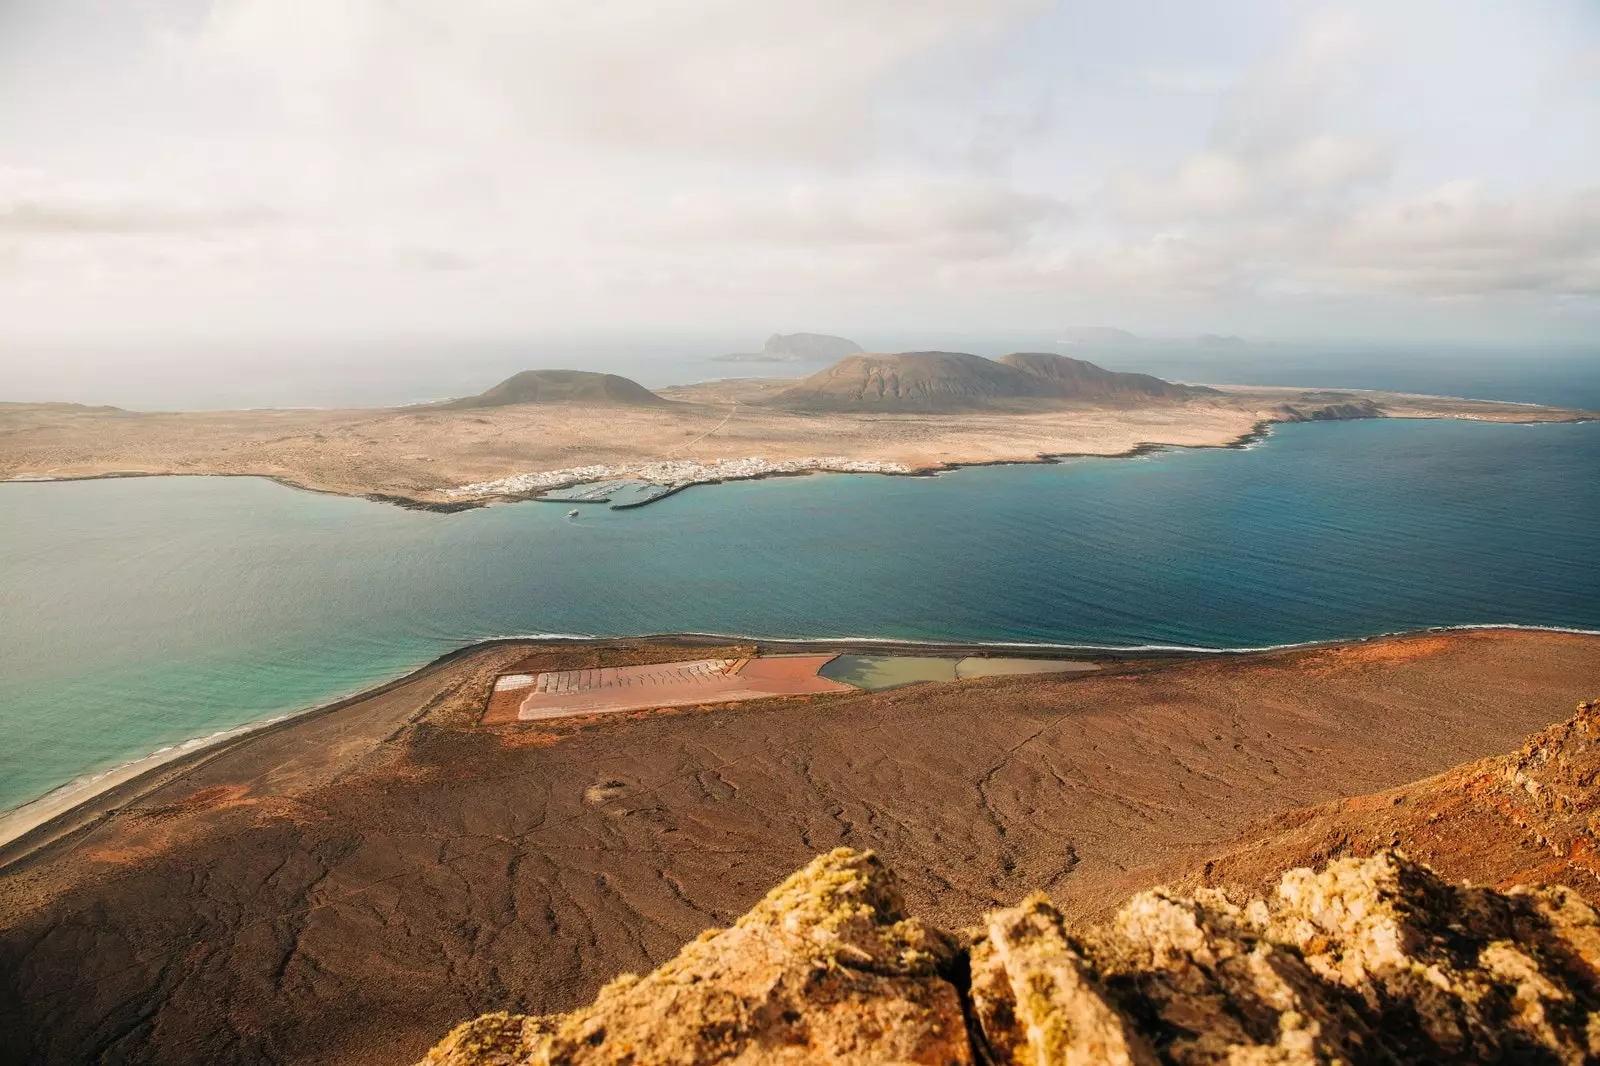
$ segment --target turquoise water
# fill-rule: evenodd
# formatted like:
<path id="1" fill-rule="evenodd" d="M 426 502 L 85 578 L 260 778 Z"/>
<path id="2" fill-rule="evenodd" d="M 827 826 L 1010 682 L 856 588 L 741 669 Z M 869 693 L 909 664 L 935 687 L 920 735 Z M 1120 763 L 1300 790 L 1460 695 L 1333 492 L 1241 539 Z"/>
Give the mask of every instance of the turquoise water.
<path id="1" fill-rule="evenodd" d="M 464 642 L 511 633 L 621 634 L 690 630 L 774 636 L 868 636 L 938 640 L 1242 647 L 1344 637 L 1431 626 L 1506 622 L 1600 630 L 1600 424 L 1524 426 L 1394 420 L 1284 427 L 1252 449 L 1169 451 L 1141 459 L 975 469 L 933 478 L 842 476 L 781 479 L 694 489 L 637 511 L 585 508 L 577 520 L 551 504 L 523 504 L 445 516 L 287 489 L 255 478 L 170 478 L 0 486 L 0 807 L 17 804 L 78 776 L 192 737 L 333 698 L 396 675 Z"/>

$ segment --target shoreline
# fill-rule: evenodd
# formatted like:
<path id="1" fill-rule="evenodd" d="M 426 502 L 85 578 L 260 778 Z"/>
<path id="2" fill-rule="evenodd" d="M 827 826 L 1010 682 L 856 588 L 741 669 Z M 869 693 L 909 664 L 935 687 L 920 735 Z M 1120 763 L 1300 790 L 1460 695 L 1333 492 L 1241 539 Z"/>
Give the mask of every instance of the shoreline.
<path id="1" fill-rule="evenodd" d="M 1579 425 L 1600 422 L 1592 417 L 1514 421 L 1462 415 L 1382 415 L 1358 418 L 1262 419 L 1232 438 L 1219 443 L 1190 444 L 1143 441 L 1117 452 L 1047 452 L 1026 458 L 961 461 L 955 460 L 902 470 L 855 471 L 826 469 L 782 470 L 686 482 L 652 498 L 612 509 L 637 509 L 697 487 L 778 478 L 821 476 L 836 474 L 868 474 L 887 477 L 932 478 L 946 472 L 985 467 L 1056 465 L 1079 459 L 1135 459 L 1170 451 L 1223 449 L 1244 451 L 1272 437 L 1275 426 L 1389 419 L 1420 421 L 1468 421 L 1499 425 Z M 290 489 L 391 505 L 407 510 L 450 515 L 498 505 L 532 502 L 575 502 L 543 499 L 543 494 L 598 482 L 575 482 L 541 488 L 537 493 L 513 493 L 438 501 L 379 491 L 345 491 L 308 485 L 281 475 L 226 471 L 110 471 L 94 474 L 40 475 L 29 474 L 0 478 L 0 484 L 52 484 L 103 480 L 172 477 L 260 478 Z M 1518 404 L 1538 408 L 1546 405 Z"/>
<path id="2" fill-rule="evenodd" d="M 183 777 L 221 755 L 283 731 L 376 698 L 482 652 L 499 647 L 528 644 L 556 647 L 599 647 L 649 644 L 718 646 L 734 641 L 791 652 L 890 653 L 933 656 L 982 656 L 999 650 L 1020 658 L 1074 657 L 1122 663 L 1164 663 L 1223 658 L 1241 659 L 1290 651 L 1306 651 L 1433 635 L 1480 632 L 1528 632 L 1600 637 L 1600 630 L 1514 623 L 1466 623 L 1357 636 L 1256 646 L 1215 648 L 1154 644 L 1120 646 L 1029 642 L 964 642 L 852 636 L 833 638 L 759 638 L 738 634 L 702 633 L 656 633 L 633 636 L 589 636 L 569 634 L 536 634 L 485 638 L 448 651 L 395 678 L 324 703 L 173 744 L 101 771 L 84 774 L 32 800 L 0 812 L 0 869 L 103 822 L 149 793 Z"/>

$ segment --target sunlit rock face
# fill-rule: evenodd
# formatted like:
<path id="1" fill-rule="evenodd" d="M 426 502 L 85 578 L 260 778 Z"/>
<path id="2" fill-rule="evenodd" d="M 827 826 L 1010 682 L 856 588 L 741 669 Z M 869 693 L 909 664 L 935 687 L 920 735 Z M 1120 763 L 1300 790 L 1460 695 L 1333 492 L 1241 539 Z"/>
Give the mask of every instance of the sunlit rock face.
<path id="1" fill-rule="evenodd" d="M 1593 1062 L 1600 1053 L 1600 921 L 1591 907 L 1567 887 L 1494 889 L 1452 885 L 1395 851 L 1288 872 L 1268 898 L 1237 902 L 1210 890 L 1188 897 L 1160 890 L 1139 894 L 1105 925 L 1073 929 L 1042 893 L 989 915 L 980 928 L 950 934 L 906 915 L 892 875 L 869 854 L 840 849 L 813 860 L 728 929 L 708 931 L 648 977 L 618 977 L 585 1009 L 557 1017 L 486 1015 L 457 1027 L 424 1061 L 433 1066 L 507 1066 L 511 1064 L 736 1063 L 1116 1064 Z"/>

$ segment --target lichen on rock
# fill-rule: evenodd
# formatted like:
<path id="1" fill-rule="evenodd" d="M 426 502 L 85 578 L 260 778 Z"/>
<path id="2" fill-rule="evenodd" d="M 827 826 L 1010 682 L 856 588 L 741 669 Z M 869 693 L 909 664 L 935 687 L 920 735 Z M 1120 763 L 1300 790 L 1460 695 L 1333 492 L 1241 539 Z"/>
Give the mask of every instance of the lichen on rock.
<path id="1" fill-rule="evenodd" d="M 820 857 L 784 882 L 729 929 L 707 931 L 649 976 L 610 983 L 590 1006 L 564 1016 L 527 1021 L 495 1014 L 460 1027 L 424 1060 L 431 1066 L 495 1066 L 518 1064 L 874 1063 L 960 1064 L 973 1062 L 959 991 L 945 976 L 957 955 L 952 937 L 905 914 L 892 877 L 872 855 L 841 849 Z"/>
<path id="2" fill-rule="evenodd" d="M 1560 886 L 1506 891 L 1450 884 L 1397 851 L 1288 872 L 1269 897 L 1239 903 L 1212 889 L 1185 896 L 1159 889 L 1135 896 L 1110 922 L 1074 931 L 1042 893 L 988 915 L 983 926 L 956 937 L 905 915 L 891 875 L 870 855 L 839 848 L 786 880 L 730 929 L 708 932 L 649 976 L 612 982 L 587 1009 L 548 1019 L 489 1014 L 456 1029 L 425 1061 L 432 1066 L 507 1066 L 592 1063 L 973 1063 L 1018 1066 L 1424 1063 L 1588 1063 L 1600 1061 L 1600 918 L 1574 891 Z"/>

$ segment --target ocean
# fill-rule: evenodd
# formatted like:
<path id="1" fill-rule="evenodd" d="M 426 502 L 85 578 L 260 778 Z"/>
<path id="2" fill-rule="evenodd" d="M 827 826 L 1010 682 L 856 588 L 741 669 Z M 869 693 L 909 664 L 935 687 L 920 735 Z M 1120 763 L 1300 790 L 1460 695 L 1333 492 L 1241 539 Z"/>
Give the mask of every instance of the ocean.
<path id="1" fill-rule="evenodd" d="M 254 478 L 179 477 L 0 486 L 0 810 L 76 779 L 169 746 L 327 701 L 396 676 L 444 652 L 486 637 L 527 634 L 611 635 L 688 631 L 779 637 L 844 637 L 1136 647 L 1251 648 L 1434 627 L 1501 623 L 1600 630 L 1600 426 L 1380 420 L 1282 426 L 1250 449 L 1165 450 L 1145 457 L 967 469 L 930 478 L 832 475 L 698 487 L 639 510 L 586 509 L 574 520 L 559 506 L 526 502 L 446 516 L 296 490 Z"/>

